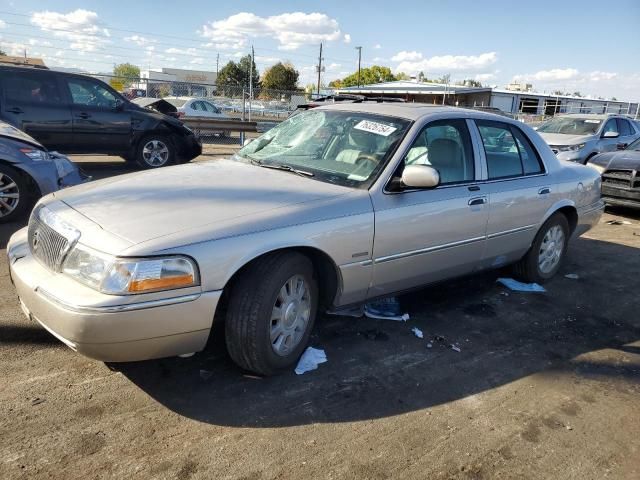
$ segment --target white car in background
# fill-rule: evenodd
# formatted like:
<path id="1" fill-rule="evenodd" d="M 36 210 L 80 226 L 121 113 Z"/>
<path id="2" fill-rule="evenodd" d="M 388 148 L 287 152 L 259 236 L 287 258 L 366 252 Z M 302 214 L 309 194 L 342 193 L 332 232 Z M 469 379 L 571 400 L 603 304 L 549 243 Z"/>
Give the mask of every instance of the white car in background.
<path id="1" fill-rule="evenodd" d="M 217 106 L 210 100 L 203 98 L 181 97 L 166 97 L 165 100 L 177 108 L 179 118 L 190 117 L 202 117 L 209 118 L 228 119 L 229 117 Z"/>

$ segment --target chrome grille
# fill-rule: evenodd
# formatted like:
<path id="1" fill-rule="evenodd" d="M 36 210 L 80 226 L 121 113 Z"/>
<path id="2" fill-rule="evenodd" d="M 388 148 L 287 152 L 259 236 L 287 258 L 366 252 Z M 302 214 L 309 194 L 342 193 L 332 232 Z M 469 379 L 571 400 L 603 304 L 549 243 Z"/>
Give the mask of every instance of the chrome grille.
<path id="1" fill-rule="evenodd" d="M 59 271 L 65 256 L 69 248 L 69 241 L 63 236 L 41 221 L 37 215 L 33 215 L 29 223 L 28 234 L 28 239 L 31 252 L 38 260 L 51 270 Z"/>
<path id="2" fill-rule="evenodd" d="M 634 172 L 631 170 L 607 170 L 602 176 L 602 181 L 604 185 L 621 186 L 619 187 L 633 188 L 635 185 Z"/>

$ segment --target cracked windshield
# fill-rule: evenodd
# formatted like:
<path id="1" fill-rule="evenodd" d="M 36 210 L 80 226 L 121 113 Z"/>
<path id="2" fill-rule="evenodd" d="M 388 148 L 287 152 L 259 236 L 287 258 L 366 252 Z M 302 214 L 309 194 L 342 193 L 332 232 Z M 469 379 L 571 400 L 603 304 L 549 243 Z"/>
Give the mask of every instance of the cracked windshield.
<path id="1" fill-rule="evenodd" d="M 367 113 L 324 111 L 315 110 L 302 113 L 291 118 L 247 145 L 238 152 L 236 158 L 240 160 L 246 159 L 266 167 L 288 169 L 312 176 L 320 180 L 350 186 L 366 185 L 373 181 L 403 137 L 410 123 L 406 120 Z"/>

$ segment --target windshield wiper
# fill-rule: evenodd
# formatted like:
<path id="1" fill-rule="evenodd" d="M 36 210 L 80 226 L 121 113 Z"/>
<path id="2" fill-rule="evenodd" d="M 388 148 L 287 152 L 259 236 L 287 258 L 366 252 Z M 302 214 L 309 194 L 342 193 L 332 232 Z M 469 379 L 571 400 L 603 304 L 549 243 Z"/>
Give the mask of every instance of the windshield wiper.
<path id="1" fill-rule="evenodd" d="M 286 171 L 291 172 L 297 174 L 301 176 L 309 177 L 313 177 L 314 173 L 307 171 L 294 168 L 289 165 L 283 164 L 268 164 L 257 161 L 256 164 L 264 168 L 268 168 Z"/>

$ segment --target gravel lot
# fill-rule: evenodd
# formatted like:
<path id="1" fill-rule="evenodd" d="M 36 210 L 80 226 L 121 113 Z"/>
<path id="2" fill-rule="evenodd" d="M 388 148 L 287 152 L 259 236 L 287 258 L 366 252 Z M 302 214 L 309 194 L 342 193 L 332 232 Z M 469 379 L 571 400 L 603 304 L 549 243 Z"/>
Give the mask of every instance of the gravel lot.
<path id="1" fill-rule="evenodd" d="M 227 357 L 219 332 L 215 332 L 207 350 L 191 358 L 108 365 L 80 357 L 23 316 L 10 281 L 4 247 L 16 224 L 0 227 L 0 479 L 156 478 L 161 479 L 319 479 L 560 478 L 565 479 L 640 478 L 640 214 L 629 211 L 608 212 L 598 227 L 571 244 L 568 258 L 559 276 L 547 285 L 547 294 L 512 293 L 495 283 L 499 271 L 435 286 L 400 298 L 412 319 L 407 323 L 321 316 L 312 339 L 312 345 L 325 349 L 329 362 L 300 377 L 291 372 L 265 379 L 242 374 Z M 122 172 L 122 164 L 99 166 L 87 162 L 88 173 L 101 177 Z M 418 340 L 410 330 L 416 325 L 426 337 Z M 631 225 L 608 225 L 607 220 L 629 220 Z M 448 348 L 451 342 L 460 346 L 460 353 Z M 563 277 L 568 273 L 578 274 L 578 280 Z"/>

